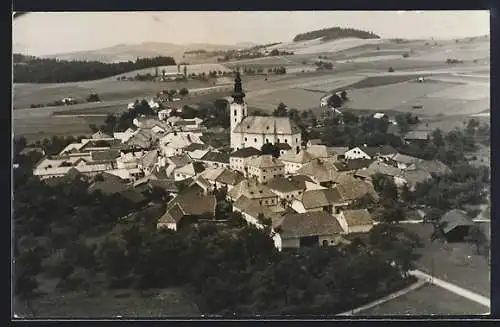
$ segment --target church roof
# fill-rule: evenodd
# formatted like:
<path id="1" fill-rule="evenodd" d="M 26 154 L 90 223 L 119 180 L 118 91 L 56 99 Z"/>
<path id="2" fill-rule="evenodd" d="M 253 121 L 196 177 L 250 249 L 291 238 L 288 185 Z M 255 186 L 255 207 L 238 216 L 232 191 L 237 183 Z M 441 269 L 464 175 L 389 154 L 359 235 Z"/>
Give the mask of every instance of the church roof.
<path id="1" fill-rule="evenodd" d="M 292 120 L 287 117 L 251 116 L 247 116 L 234 128 L 233 132 L 246 133 L 256 133 L 263 134 L 261 133 L 290 134 L 295 134 L 300 133 L 300 130 Z"/>

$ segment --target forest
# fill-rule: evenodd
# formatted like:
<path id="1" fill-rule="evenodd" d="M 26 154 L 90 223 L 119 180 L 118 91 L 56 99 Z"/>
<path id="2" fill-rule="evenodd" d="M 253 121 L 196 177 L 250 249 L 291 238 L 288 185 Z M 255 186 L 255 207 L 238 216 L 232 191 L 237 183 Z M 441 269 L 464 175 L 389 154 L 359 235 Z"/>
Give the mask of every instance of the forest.
<path id="1" fill-rule="evenodd" d="M 348 38 L 350 37 L 364 39 L 378 39 L 381 37 L 373 33 L 357 29 L 351 28 L 332 27 L 308 32 L 299 34 L 295 36 L 293 40 L 294 42 L 305 41 L 321 38 L 322 41 L 333 40 L 343 38 Z"/>
<path id="2" fill-rule="evenodd" d="M 54 59 L 46 59 L 18 54 L 14 54 L 14 64 L 13 69 L 14 83 L 58 83 L 75 82 L 95 80 L 113 76 L 136 70 L 160 66 L 167 66 L 176 65 L 175 60 L 171 57 L 162 56 L 151 58 L 137 58 L 133 63 L 132 61 L 112 63 L 104 63 L 96 61 L 70 61 Z"/>

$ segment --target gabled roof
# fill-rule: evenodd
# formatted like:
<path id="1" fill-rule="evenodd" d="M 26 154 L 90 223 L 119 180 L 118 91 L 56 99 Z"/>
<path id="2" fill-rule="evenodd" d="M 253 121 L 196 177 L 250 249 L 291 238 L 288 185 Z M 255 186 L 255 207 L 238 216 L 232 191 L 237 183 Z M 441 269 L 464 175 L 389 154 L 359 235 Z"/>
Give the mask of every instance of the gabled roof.
<path id="1" fill-rule="evenodd" d="M 173 156 L 167 158 L 171 163 L 177 167 L 181 167 L 186 165 L 192 162 L 192 160 L 188 155 L 184 154 L 183 155 L 179 155 Z"/>
<path id="2" fill-rule="evenodd" d="M 402 174 L 402 170 L 398 168 L 384 163 L 379 161 L 375 161 L 371 163 L 369 167 L 365 169 L 361 169 L 356 171 L 355 175 L 358 176 L 365 178 L 371 178 L 373 174 L 380 173 L 384 175 L 385 175 L 394 177 L 399 176 Z"/>
<path id="3" fill-rule="evenodd" d="M 295 134 L 300 133 L 300 129 L 296 125 L 291 119 L 287 117 L 255 116 L 248 116 L 241 121 L 234 129 L 233 132 L 246 133 L 253 133 L 260 134 L 264 133 L 287 134 Z"/>
<path id="4" fill-rule="evenodd" d="M 192 162 L 180 168 L 178 168 L 176 172 L 188 175 L 194 176 L 204 171 L 206 169 L 205 168 L 202 163 L 198 162 Z"/>
<path id="5" fill-rule="evenodd" d="M 405 140 L 428 140 L 430 137 L 430 133 L 427 131 L 409 131 L 404 137 Z"/>
<path id="6" fill-rule="evenodd" d="M 450 232 L 455 228 L 461 226 L 474 226 L 473 222 L 469 219 L 467 215 L 463 210 L 454 209 L 447 212 L 443 215 L 439 221 L 440 225 L 443 230 L 445 234 Z"/>
<path id="7" fill-rule="evenodd" d="M 313 183 L 315 182 L 309 177 L 305 175 L 295 175 L 288 177 L 288 181 L 289 180 L 296 185 L 301 189 L 306 189 L 306 182 Z"/>
<path id="8" fill-rule="evenodd" d="M 370 214 L 367 209 L 359 209 L 355 210 L 343 210 L 342 213 L 349 227 L 355 226 L 370 225 L 374 224 L 374 222 Z"/>
<path id="9" fill-rule="evenodd" d="M 228 194 L 234 202 L 239 199 L 239 197 L 243 195 L 251 199 L 257 199 L 264 198 L 277 197 L 266 185 L 258 183 L 255 179 L 244 179 L 239 183 L 232 188 L 228 193 Z"/>
<path id="10" fill-rule="evenodd" d="M 258 156 L 254 156 L 249 159 L 247 165 L 253 167 L 262 168 L 266 168 L 282 166 L 284 165 L 279 159 L 275 158 L 271 155 L 262 155 Z"/>
<path id="11" fill-rule="evenodd" d="M 261 151 L 255 148 L 251 147 L 247 147 L 238 150 L 230 154 L 231 157 L 247 158 L 253 156 L 262 154 L 261 153 Z"/>
<path id="12" fill-rule="evenodd" d="M 120 157 L 120 151 L 116 149 L 108 149 L 110 150 L 98 151 L 92 151 L 91 154 L 91 160 L 94 161 L 113 161 L 117 158 Z"/>
<path id="13" fill-rule="evenodd" d="M 220 168 L 208 168 L 199 175 L 209 181 L 214 181 L 223 173 L 226 168 L 222 167 L 218 167 Z"/>
<path id="14" fill-rule="evenodd" d="M 373 159 L 365 159 L 359 158 L 361 159 L 352 159 L 348 160 L 338 161 L 334 163 L 335 169 L 340 172 L 347 171 L 352 171 L 361 169 L 369 167 L 374 161 Z"/>
<path id="15" fill-rule="evenodd" d="M 432 179 L 432 175 L 429 173 L 425 171 L 417 169 L 418 170 L 407 170 L 403 171 L 402 177 L 406 180 L 410 187 L 411 186 L 416 186 L 416 184 L 425 182 L 426 181 Z"/>
<path id="16" fill-rule="evenodd" d="M 229 154 L 221 152 L 215 151 L 211 151 L 209 152 L 208 152 L 199 160 L 206 161 L 221 163 L 229 163 Z"/>
<path id="17" fill-rule="evenodd" d="M 267 187 L 268 187 L 272 190 L 274 190 L 280 192 L 291 192 L 295 191 L 304 190 L 305 189 L 305 185 L 300 185 L 300 183 L 289 178 L 281 177 L 276 177 L 267 182 Z"/>
<path id="18" fill-rule="evenodd" d="M 209 146 L 205 144 L 196 143 L 192 143 L 183 149 L 186 150 L 184 151 L 191 152 L 197 150 L 205 150 L 209 148 Z"/>
<path id="19" fill-rule="evenodd" d="M 396 162 L 406 164 L 412 164 L 423 160 L 412 156 L 410 156 L 403 154 L 398 153 L 390 157 L 390 159 Z"/>
<path id="20" fill-rule="evenodd" d="M 159 150 L 152 150 L 147 152 L 146 152 L 142 158 L 140 159 L 143 166 L 146 167 L 152 167 L 157 161 L 159 156 L 158 151 Z"/>
<path id="21" fill-rule="evenodd" d="M 215 214 L 216 200 L 215 196 L 211 195 L 205 196 L 199 196 L 190 192 L 185 194 L 180 194 L 168 203 L 166 213 L 169 217 L 165 217 L 165 215 L 159 219 L 159 222 L 164 222 L 164 218 L 168 219 L 173 218 L 177 224 L 184 216 L 194 216 L 209 215 L 214 216 Z"/>
<path id="22" fill-rule="evenodd" d="M 344 202 L 337 188 L 328 188 L 327 189 L 311 190 L 304 192 L 302 197 L 302 201 L 304 208 L 309 209 L 322 207 L 327 206 L 334 204 L 338 204 Z"/>
<path id="23" fill-rule="evenodd" d="M 281 230 L 280 234 L 283 239 L 288 239 L 315 236 L 319 236 L 337 234 L 343 233 L 343 230 L 337 219 L 325 212 L 321 211 L 316 212 L 298 213 L 285 215 L 279 226 Z"/>
<path id="24" fill-rule="evenodd" d="M 304 150 L 300 150 L 297 154 L 295 151 L 288 151 L 283 155 L 280 158 L 281 161 L 286 162 L 298 163 L 302 164 L 306 163 L 310 161 L 314 158 L 309 152 Z"/>
<path id="25" fill-rule="evenodd" d="M 216 178 L 216 182 L 223 183 L 221 184 L 231 185 L 233 186 L 239 184 L 244 178 L 242 174 L 236 171 L 234 171 L 224 168 L 222 173 Z"/>
<path id="26" fill-rule="evenodd" d="M 333 181 L 338 175 L 337 169 L 336 169 L 331 161 L 327 160 L 320 159 L 316 159 L 307 163 L 302 167 L 296 171 L 296 173 L 312 177 L 318 181 L 319 183 Z"/>
<path id="27" fill-rule="evenodd" d="M 374 198 L 377 198 L 377 195 L 375 191 L 371 182 L 364 181 L 358 180 L 351 176 L 354 179 L 350 182 L 344 182 L 335 186 L 344 201 L 350 201 L 361 198 L 365 195 L 370 195 Z"/>
<path id="28" fill-rule="evenodd" d="M 92 193 L 96 191 L 100 191 L 102 193 L 106 195 L 109 195 L 119 193 L 126 191 L 129 188 L 126 184 L 114 179 L 106 179 L 103 181 L 97 181 L 91 184 L 88 189 L 89 193 Z"/>
<path id="29" fill-rule="evenodd" d="M 260 205 L 257 200 L 253 199 L 253 200 L 245 196 L 241 196 L 232 206 L 251 216 L 252 217 L 257 218 L 261 215 L 274 221 L 281 217 L 281 215 L 272 211 L 269 207 Z"/>

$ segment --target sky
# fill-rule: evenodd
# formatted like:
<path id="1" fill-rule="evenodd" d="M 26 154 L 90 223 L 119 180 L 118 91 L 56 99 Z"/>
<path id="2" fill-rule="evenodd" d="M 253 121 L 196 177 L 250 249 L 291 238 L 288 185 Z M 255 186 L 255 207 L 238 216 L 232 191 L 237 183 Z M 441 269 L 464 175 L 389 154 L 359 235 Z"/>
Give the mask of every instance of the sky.
<path id="1" fill-rule="evenodd" d="M 98 49 L 120 44 L 138 44 L 144 42 L 164 42 L 180 44 L 199 43 L 222 44 L 231 45 L 250 42 L 260 44 L 291 41 L 296 34 L 329 27 L 350 27 L 370 31 L 384 38 L 426 38 L 445 39 L 475 36 L 489 34 L 489 11 L 378 11 L 292 11 L 250 12 L 185 12 L 37 12 L 22 16 L 13 22 L 13 51 L 33 55 L 41 55 Z"/>

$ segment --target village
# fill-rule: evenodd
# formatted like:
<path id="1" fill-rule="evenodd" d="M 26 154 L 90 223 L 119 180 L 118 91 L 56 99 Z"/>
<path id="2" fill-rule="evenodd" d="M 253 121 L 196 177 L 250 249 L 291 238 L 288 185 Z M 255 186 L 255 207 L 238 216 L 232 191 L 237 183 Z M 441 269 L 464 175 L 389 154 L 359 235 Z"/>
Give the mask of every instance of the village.
<path id="1" fill-rule="evenodd" d="M 348 235 L 368 233 L 379 221 L 365 207 L 352 205 L 367 197 L 377 201 L 378 195 L 373 184 L 373 175 L 380 174 L 393 180 L 400 193 L 403 187 L 413 192 L 417 184 L 450 172 L 449 167 L 437 160 L 425 160 L 399 153 L 391 146 L 328 147 L 315 138 L 303 143 L 300 130 L 289 117 L 249 116 L 241 80 L 238 73 L 229 109 L 231 126 L 230 143 L 232 151 L 205 143 L 203 135 L 207 129 L 200 118 L 186 119 L 171 114 L 183 110 L 170 108 L 160 110 L 156 102 L 150 101 L 151 108 L 156 110 L 156 116 L 138 116 L 127 130 L 108 135 L 98 130 L 91 138 L 67 145 L 58 155 L 44 158 L 34 168 L 33 174 L 47 183 L 54 183 L 69 176 L 85 178 L 89 183 L 89 192 L 99 191 L 105 194 L 119 194 L 142 206 L 147 204 L 145 193 L 156 187 L 161 188 L 169 197 L 165 212 L 158 217 L 157 227 L 180 231 L 188 225 L 207 220 L 215 222 L 217 202 L 215 192 L 224 191 L 225 199 L 235 212 L 240 212 L 246 221 L 262 228 L 268 219 L 272 228 L 271 236 L 278 250 L 311 246 L 328 246 L 350 241 Z M 447 234 L 459 233 L 464 238 L 464 229 L 471 225 L 452 212 L 453 228 L 446 229 Z M 416 142 L 422 145 L 430 141 L 430 133 L 410 132 L 403 137 L 405 143 Z M 263 147 L 274 145 L 279 149 L 278 153 L 263 153 Z M 426 214 L 418 209 L 416 220 L 422 220 Z M 405 217 L 395 217 L 394 221 L 406 220 Z M 375 114 L 376 119 L 382 119 L 383 114 Z"/>

